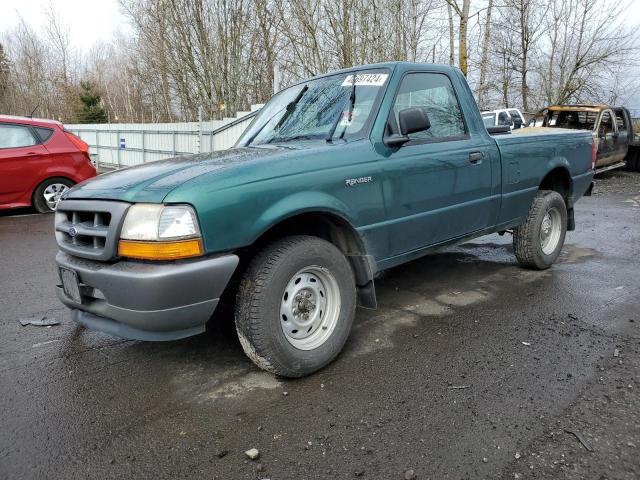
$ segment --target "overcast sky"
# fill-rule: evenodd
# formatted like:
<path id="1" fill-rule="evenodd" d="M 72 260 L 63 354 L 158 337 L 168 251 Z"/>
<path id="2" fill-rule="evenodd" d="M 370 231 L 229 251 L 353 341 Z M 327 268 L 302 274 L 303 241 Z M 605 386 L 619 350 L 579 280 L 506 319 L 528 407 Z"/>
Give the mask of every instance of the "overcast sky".
<path id="1" fill-rule="evenodd" d="M 96 41 L 103 40 L 107 41 L 113 38 L 116 32 L 129 30 L 126 19 L 120 12 L 118 0 L 53 0 L 55 7 L 58 11 L 63 21 L 71 27 L 71 39 L 74 48 L 86 53 Z M 3 5 L 0 10 L 0 33 L 16 26 L 21 16 L 31 26 L 37 30 L 43 27 L 46 23 L 45 10 L 50 0 L 0 0 Z M 640 29 L 640 0 L 630 0 L 630 8 L 625 9 L 625 18 L 628 25 L 635 26 Z M 640 110 L 640 92 L 629 92 L 626 100 L 631 108 Z M 634 69 L 632 74 L 639 75 L 638 69 Z M 485 0 L 480 0 L 472 4 L 481 3 Z M 618 0 L 611 0 L 612 3 L 618 3 Z"/>
<path id="2" fill-rule="evenodd" d="M 71 39 L 74 48 L 86 51 L 98 40 L 110 40 L 118 30 L 123 31 L 128 31 L 126 19 L 120 12 L 118 0 L 52 0 L 64 23 L 69 24 Z M 50 0 L 0 0 L 2 4 L 0 18 L 0 32 L 10 29 L 17 25 L 21 16 L 31 27 L 37 30 L 47 24 L 45 12 Z"/>

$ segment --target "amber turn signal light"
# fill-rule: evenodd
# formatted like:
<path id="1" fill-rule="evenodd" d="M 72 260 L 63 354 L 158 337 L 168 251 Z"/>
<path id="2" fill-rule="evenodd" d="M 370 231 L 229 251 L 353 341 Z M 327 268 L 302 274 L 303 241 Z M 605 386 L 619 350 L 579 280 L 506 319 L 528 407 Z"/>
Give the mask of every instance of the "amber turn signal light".
<path id="1" fill-rule="evenodd" d="M 137 259 L 152 260 L 176 260 L 200 256 L 204 253 L 201 238 L 167 242 L 147 241 L 119 240 L 118 256 Z"/>

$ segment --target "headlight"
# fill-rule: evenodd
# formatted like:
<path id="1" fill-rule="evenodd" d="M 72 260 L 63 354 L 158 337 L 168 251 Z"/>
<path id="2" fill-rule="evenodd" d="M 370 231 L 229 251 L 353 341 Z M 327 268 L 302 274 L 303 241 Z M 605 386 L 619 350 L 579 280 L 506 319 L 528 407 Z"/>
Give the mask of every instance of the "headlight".
<path id="1" fill-rule="evenodd" d="M 203 255 L 203 250 L 200 232 L 195 211 L 189 206 L 183 205 L 137 204 L 129 208 L 121 232 L 118 251 L 120 256 L 152 260 L 172 260 Z"/>

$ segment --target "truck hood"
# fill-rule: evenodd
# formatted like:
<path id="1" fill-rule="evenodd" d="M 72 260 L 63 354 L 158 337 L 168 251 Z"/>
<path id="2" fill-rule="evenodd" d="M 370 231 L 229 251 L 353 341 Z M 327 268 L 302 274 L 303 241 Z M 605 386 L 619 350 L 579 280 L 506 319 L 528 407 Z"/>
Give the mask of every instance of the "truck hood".
<path id="1" fill-rule="evenodd" d="M 130 202 L 142 202 L 161 203 L 167 194 L 177 187 L 194 178 L 241 164 L 252 162 L 260 162 L 290 149 L 274 146 L 270 147 L 236 148 L 228 150 L 184 156 L 144 164 L 101 175 L 83 183 L 79 184 L 67 192 L 63 199 L 91 199 L 118 200 Z"/>

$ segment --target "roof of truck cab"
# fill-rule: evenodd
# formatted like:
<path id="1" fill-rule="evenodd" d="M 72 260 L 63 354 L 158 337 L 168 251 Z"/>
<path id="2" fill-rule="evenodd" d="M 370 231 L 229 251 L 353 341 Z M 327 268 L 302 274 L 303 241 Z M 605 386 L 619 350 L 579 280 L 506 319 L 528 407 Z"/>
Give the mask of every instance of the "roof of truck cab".
<path id="1" fill-rule="evenodd" d="M 607 105 L 601 104 L 568 104 L 566 105 L 554 105 L 547 107 L 548 110 L 561 111 L 578 111 L 595 112 L 599 112 L 605 109 L 610 108 L 615 108 Z"/>
<path id="2" fill-rule="evenodd" d="M 312 80 L 339 74 L 357 71 L 375 69 L 388 69 L 392 72 L 397 68 L 404 70 L 421 70 L 439 72 L 441 73 L 459 70 L 458 68 L 447 64 L 442 64 L 419 62 L 394 61 L 380 63 L 359 65 L 329 72 L 300 80 L 300 81 L 290 85 L 291 86 L 302 84 Z"/>

